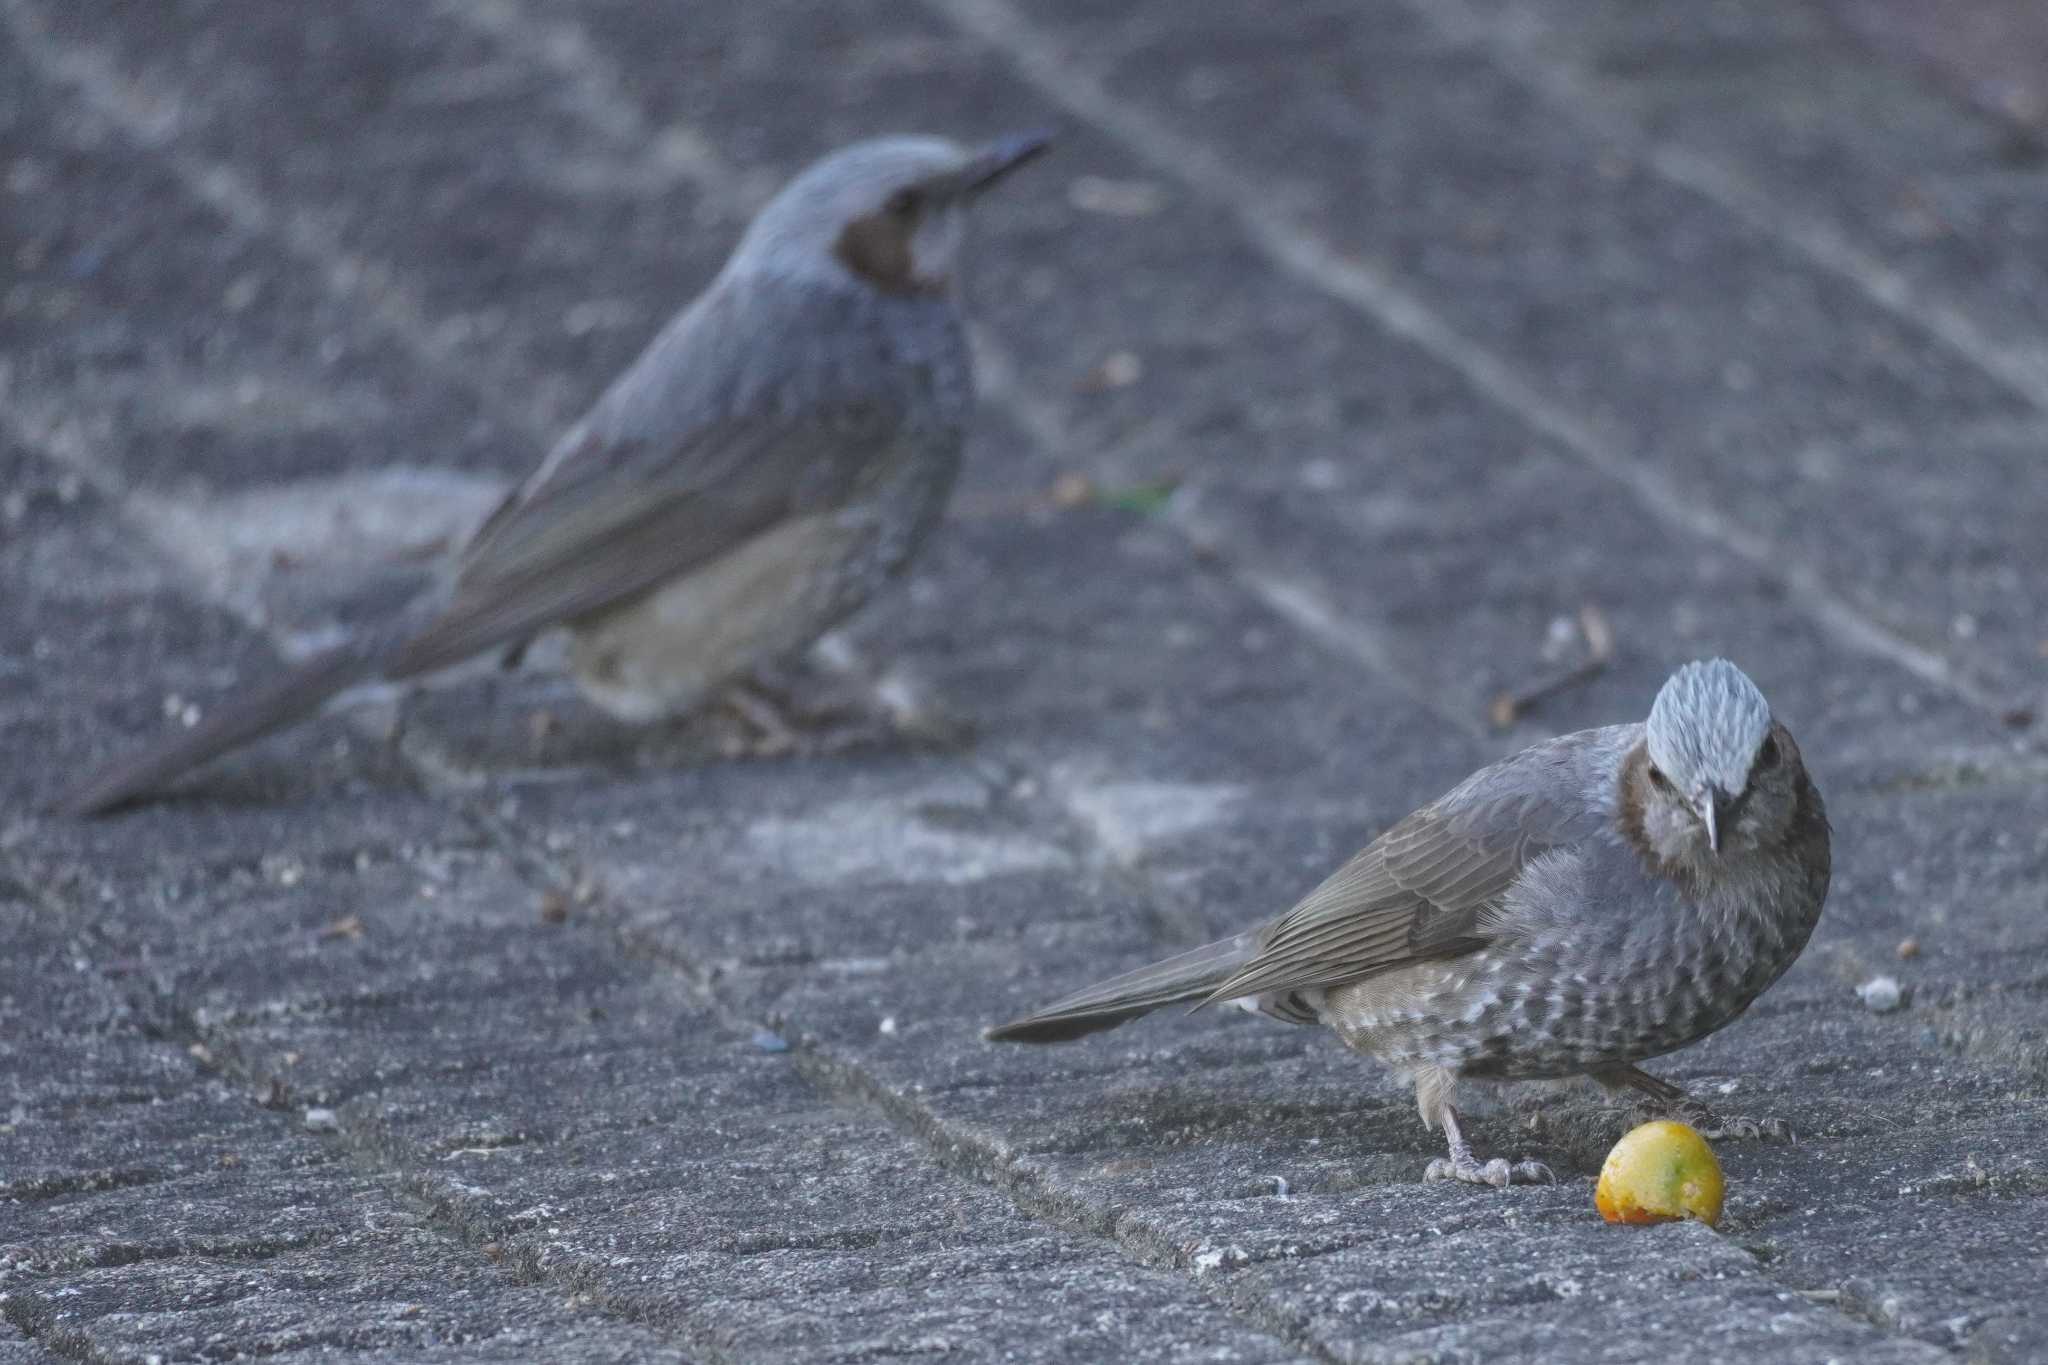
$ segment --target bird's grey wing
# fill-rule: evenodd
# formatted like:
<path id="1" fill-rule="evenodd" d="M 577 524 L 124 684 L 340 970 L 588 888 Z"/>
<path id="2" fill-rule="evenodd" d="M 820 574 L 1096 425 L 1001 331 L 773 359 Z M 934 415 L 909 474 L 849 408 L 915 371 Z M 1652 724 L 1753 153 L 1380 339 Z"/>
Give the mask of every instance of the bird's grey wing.
<path id="1" fill-rule="evenodd" d="M 89 775 L 58 800 L 57 808 L 85 814 L 121 803 L 220 753 L 309 714 L 332 694 L 369 676 L 402 678 L 438 669 L 636 594 L 723 554 L 786 515 L 840 506 L 900 456 L 909 382 L 862 343 L 864 316 L 837 294 L 782 288 L 773 281 L 756 288 L 716 287 L 669 325 L 557 446 L 538 472 L 507 497 L 465 546 L 445 599 L 424 599 L 393 623 L 314 659 L 254 693 L 228 699 L 201 723 Z"/>
<path id="2" fill-rule="evenodd" d="M 661 332 L 524 483 L 473 534 L 459 558 L 457 586 L 479 591 L 499 581 L 523 581 L 653 516 L 680 508 L 686 517 L 724 513 L 735 542 L 785 510 L 810 511 L 842 501 L 904 419 L 910 396 L 903 370 L 873 346 L 874 317 L 836 291 L 730 280 L 711 289 Z M 713 543 L 700 556 L 707 560 L 729 546 Z"/>
<path id="3" fill-rule="evenodd" d="M 1374 841 L 1263 932 L 1256 955 L 1211 993 L 1209 1000 L 1340 985 L 1414 962 L 1460 955 L 1481 947 L 1495 935 L 1494 912 L 1529 862 L 1550 849 L 1573 845 L 1596 834 L 1610 817 L 1611 804 L 1598 784 L 1598 767 L 1611 747 L 1610 732 L 1596 731 L 1543 744 L 1479 772 L 1441 800 L 1412 813 Z"/>
<path id="4" fill-rule="evenodd" d="M 829 398 L 803 410 L 731 417 L 693 429 L 665 447 L 585 440 L 551 467 L 566 478 L 544 479 L 508 499 L 473 542 L 448 603 L 438 612 L 410 611 L 400 620 L 319 656 L 254 692 L 224 700 L 197 727 L 172 733 L 73 784 L 52 807 L 79 816 L 116 806 L 208 760 L 310 714 L 342 689 L 376 674 L 395 679 L 426 673 L 625 598 L 708 561 L 789 514 L 831 505 L 856 489 L 865 472 L 885 465 L 898 441 L 899 418 L 883 404 Z"/>
<path id="5" fill-rule="evenodd" d="M 427 672 L 633 596 L 712 560 L 786 518 L 842 505 L 895 454 L 902 415 L 884 400 L 823 395 L 802 410 L 739 414 L 709 423 L 666 441 L 587 435 L 543 478 L 493 515 L 465 552 L 446 608 L 411 639 L 388 669 L 394 678 Z"/>

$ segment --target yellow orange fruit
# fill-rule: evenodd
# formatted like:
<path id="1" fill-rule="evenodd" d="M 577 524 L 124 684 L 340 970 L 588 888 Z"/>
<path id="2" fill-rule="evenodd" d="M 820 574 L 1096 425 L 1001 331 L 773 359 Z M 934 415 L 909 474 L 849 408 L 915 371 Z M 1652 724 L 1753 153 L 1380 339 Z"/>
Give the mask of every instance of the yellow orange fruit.
<path id="1" fill-rule="evenodd" d="M 1636 1127 L 1621 1138 L 1607 1156 L 1596 1188 L 1595 1203 L 1608 1222 L 1643 1223 L 1667 1221 L 1693 1216 L 1711 1226 L 1717 1225 L 1723 1207 L 1724 1177 L 1717 1159 L 1705 1139 L 1693 1128 L 1675 1121 L 1653 1121 Z"/>

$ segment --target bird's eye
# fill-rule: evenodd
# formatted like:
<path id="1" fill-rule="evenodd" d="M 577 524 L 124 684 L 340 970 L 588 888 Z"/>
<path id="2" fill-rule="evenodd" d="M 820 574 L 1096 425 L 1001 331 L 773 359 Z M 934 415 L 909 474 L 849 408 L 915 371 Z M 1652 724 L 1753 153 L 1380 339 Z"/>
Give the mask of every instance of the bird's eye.
<path id="1" fill-rule="evenodd" d="M 1768 768 L 1775 765 L 1780 760 L 1780 749 L 1774 735 L 1766 738 L 1757 755 L 1756 764 L 1757 768 Z"/>
<path id="2" fill-rule="evenodd" d="M 915 189 L 902 189 L 893 193 L 885 203 L 885 211 L 891 216 L 900 220 L 907 220 L 915 217 L 920 210 L 922 202 L 921 196 Z"/>
<path id="3" fill-rule="evenodd" d="M 1649 769 L 1650 778 L 1653 784 L 1662 791 L 1669 792 L 1674 791 L 1673 785 L 1662 770 L 1652 765 Z"/>

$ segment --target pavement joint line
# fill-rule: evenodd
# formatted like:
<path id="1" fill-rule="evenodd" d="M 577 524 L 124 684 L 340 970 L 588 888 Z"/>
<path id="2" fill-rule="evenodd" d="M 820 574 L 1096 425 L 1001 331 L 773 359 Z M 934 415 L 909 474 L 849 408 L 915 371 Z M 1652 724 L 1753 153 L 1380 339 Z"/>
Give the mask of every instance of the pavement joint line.
<path id="1" fill-rule="evenodd" d="M 193 198 L 249 237 L 278 242 L 294 257 L 314 268 L 330 293 L 368 315 L 380 329 L 462 392 L 478 410 L 509 419 L 522 433 L 551 445 L 559 425 L 535 397 L 522 405 L 511 396 L 536 392 L 487 350 L 463 354 L 441 337 L 425 306 L 398 282 L 389 266 L 351 254 L 337 235 L 306 212 L 279 212 L 231 166 L 178 148 L 177 97 L 155 87 L 140 73 L 115 71 L 102 53 L 52 39 L 31 0 L 0 0 L 0 20 L 34 67 L 53 85 L 67 88 L 138 147 L 156 157 Z"/>
<path id="2" fill-rule="evenodd" d="M 433 1186 L 429 1168 L 423 1166 L 373 1118 L 342 1124 L 338 1149 L 344 1162 L 364 1176 L 396 1179 L 403 1195 L 418 1204 L 418 1212 L 443 1236 L 475 1248 L 498 1240 L 498 1231 L 465 1217 L 460 1207 Z M 554 1274 L 533 1255 L 509 1255 L 496 1265 L 516 1286 L 570 1288 L 581 1292 L 605 1317 L 654 1329 L 697 1358 L 719 1363 L 737 1360 L 687 1323 L 661 1318 L 630 1298 L 618 1295 L 580 1259 L 567 1275 Z M 226 1080 L 256 1098 L 276 1079 L 237 1043 L 211 1038 L 197 1010 L 170 996 L 159 1000 L 165 1020 L 164 1037 L 150 1040 L 138 1027 L 136 1035 L 171 1049 L 193 1072 Z M 543 852 L 526 861 L 501 844 L 488 815 L 472 805 L 466 812 L 488 841 L 511 862 L 514 874 L 529 879 L 549 861 Z M 8 882 L 28 887 L 36 904 L 68 918 L 70 909 L 55 893 L 25 878 L 25 870 L 15 866 Z M 662 979 L 682 985 L 730 1024 L 736 1017 L 697 981 L 669 971 Z M 381 1091 L 382 1086 L 333 1099 L 331 1107 L 350 1106 L 360 1112 L 366 1101 Z M 259 1104 L 287 1127 L 296 1122 L 295 1109 Z M 190 1044 L 206 1045 L 212 1064 L 201 1064 L 189 1051 Z M 95 977 L 117 995 L 125 994 L 120 984 L 95 971 Z M 606 936 L 624 945 L 623 936 L 614 930 Z M 14 864 L 9 855 L 0 867 Z"/>
<path id="3" fill-rule="evenodd" d="M 1216 559 L 1229 579 L 1330 652 L 1347 657 L 1392 684 L 1405 698 L 1444 721 L 1452 730 L 1474 740 L 1499 742 L 1499 738 L 1478 715 L 1445 703 L 1442 692 L 1408 675 L 1395 661 L 1383 634 L 1366 626 L 1333 605 L 1328 598 L 1307 583 L 1242 561 L 1227 552 L 1225 534 L 1202 518 L 1197 508 L 1178 498 L 1169 507 L 1169 518 L 1192 545 Z"/>
<path id="4" fill-rule="evenodd" d="M 1538 26 L 1477 15 L 1465 0 L 1399 0 L 1406 8 L 1446 37 L 1485 52 L 1495 67 L 1648 166 L 1661 179 L 1697 194 L 1796 250 L 1811 262 L 1850 282 L 1874 303 L 1935 339 L 2039 410 L 2048 411 L 2048 349 L 2021 350 L 1981 329 L 1965 308 L 1920 285 L 1836 223 L 1782 203 L 1748 179 L 1730 162 L 1650 133 L 1616 101 L 1601 94 L 1570 62 L 1543 56 Z"/>
<path id="5" fill-rule="evenodd" d="M 635 155 L 671 177 L 734 205 L 744 205 L 749 198 L 743 176 L 720 156 L 713 143 L 698 130 L 678 122 L 656 127 L 627 92 L 612 63 L 597 51 L 583 25 L 567 16 L 540 17 L 518 0 L 436 0 L 436 11 L 492 39 L 518 59 L 546 69 L 562 79 L 561 90 L 570 96 L 579 115 L 605 135 L 634 149 Z"/>
<path id="6" fill-rule="evenodd" d="M 102 458 L 69 415 L 59 415 L 47 404 L 38 404 L 15 393 L 9 368 L 0 363 L 0 428 L 30 453 L 53 465 L 77 475 L 143 533 L 155 551 L 193 589 L 199 586 L 193 576 L 183 571 L 183 560 L 151 533 L 143 519 L 132 515 L 132 486 L 118 466 Z M 256 626 L 246 613 L 229 608 L 239 619 Z"/>
<path id="7" fill-rule="evenodd" d="M 108 1359 L 85 1331 L 59 1323 L 46 1301 L 39 1296 L 8 1294 L 0 1297 L 0 1319 L 14 1328 L 23 1339 L 46 1350 L 54 1357 L 98 1365 Z M 45 1310 L 42 1314 L 35 1311 L 39 1306 Z"/>
<path id="8" fill-rule="evenodd" d="M 1943 654 L 1910 641 L 1876 622 L 1775 544 L 1684 493 L 1661 474 L 1626 455 L 1578 415 L 1543 394 L 1504 358 L 1462 334 L 1383 270 L 1342 252 L 1268 207 L 1265 199 L 1213 149 L 1176 131 L 1144 109 L 1111 95 L 1100 79 L 1004 0 L 922 0 L 927 7 L 1008 58 L 1021 75 L 1055 102 L 1113 135 L 1150 164 L 1231 213 L 1252 245 L 1287 274 L 1358 312 L 1462 376 L 1478 394 L 1621 486 L 1652 516 L 1723 549 L 1783 583 L 1792 599 L 1837 639 L 1995 715 L 2007 708 L 2005 701 Z"/>
<path id="9" fill-rule="evenodd" d="M 300 1251 L 331 1245 L 340 1239 L 338 1232 L 328 1229 L 270 1239 L 206 1236 L 187 1242 L 147 1242 L 134 1239 L 106 1239 L 101 1245 L 119 1250 L 118 1258 L 96 1257 L 92 1261 L 67 1265 L 55 1272 L 114 1268 L 145 1264 L 166 1264 L 185 1262 L 231 1261 L 237 1264 L 268 1261 Z M 36 1296 L 36 1281 L 28 1281 L 1 1294 L 18 1293 Z"/>
<path id="10" fill-rule="evenodd" d="M 1220 563 L 1224 579 L 1240 592 L 1327 651 L 1359 665 L 1404 696 L 1468 736 L 1482 737 L 1488 732 L 1480 719 L 1443 704 L 1436 692 L 1395 664 L 1391 645 L 1376 631 L 1346 614 L 1306 582 L 1251 564 L 1215 530 L 1184 510 L 1184 499 L 1172 501 L 1166 522 L 1189 548 Z M 1032 440 L 1049 454 L 1072 448 L 1076 443 L 1051 404 L 1029 391 L 1004 346 L 977 327 L 974 337 L 979 390 L 1018 420 Z"/>
<path id="11" fill-rule="evenodd" d="M 1188 1258 L 1175 1250 L 1167 1233 L 1144 1220 L 1148 1238 L 1135 1240 L 1120 1231 L 1134 1216 L 1072 1196 L 1062 1198 L 1042 1189 L 1034 1196 L 1023 1187 L 1039 1183 L 1025 1178 L 990 1143 L 950 1126 L 913 1102 L 902 1098 L 857 1061 L 805 1040 L 791 1037 L 790 1057 L 799 1074 L 821 1098 L 871 1113 L 947 1176 L 994 1190 L 1030 1221 L 1073 1235 L 1107 1242 L 1132 1263 L 1154 1269 L 1187 1270 Z M 608 916 L 608 934 L 628 957 L 660 964 L 672 980 L 729 1027 L 744 1033 L 768 1027 L 767 1022 L 729 1001 L 695 958 L 674 944 Z M 1188 1283 L 1242 1320 L 1329 1365 L 1337 1365 L 1339 1356 L 1287 1329 L 1284 1316 L 1257 1296 L 1218 1294 L 1217 1287 L 1201 1276 L 1183 1276 Z M 515 824 L 474 806 L 470 813 L 492 837 L 517 844 L 503 850 L 517 872 L 525 877 L 560 878 L 575 873 L 570 863 L 524 840 Z M 597 1300 L 609 1303 L 609 1296 L 586 1289 Z M 799 1020 L 776 1031 L 796 1032 Z"/>
<path id="12" fill-rule="evenodd" d="M 899 1094 L 862 1069 L 818 1048 L 797 1048 L 798 1066 L 816 1070 L 836 1092 L 865 1099 L 904 1133 L 919 1140 L 941 1166 L 1003 1192 L 1019 1210 L 1048 1224 L 1107 1238 L 1138 1264 L 1186 1272 L 1193 1263 L 1192 1254 L 1146 1214 L 1117 1206 L 1097 1207 L 1080 1197 L 1057 1189 L 997 1141 L 950 1125 L 912 1097 Z M 1188 1275 L 1190 1283 L 1224 1307 L 1289 1346 L 1330 1364 L 1347 1359 L 1334 1347 L 1305 1334 L 1283 1307 L 1272 1302 L 1262 1284 L 1240 1272 L 1220 1276 Z M 1747 1255 L 1751 1271 L 1761 1283 L 1790 1289 L 1789 1282 L 1773 1272 L 1761 1254 L 1746 1243 L 1732 1240 L 1727 1244 Z M 1918 1340 L 1894 1325 L 1871 1323 L 1899 1341 Z"/>
<path id="13" fill-rule="evenodd" d="M 254 1101 L 259 1092 L 257 1074 L 242 1061 L 239 1047 L 209 1047 L 210 1063 L 203 1063 L 190 1052 L 190 1045 L 208 1042 L 196 1011 L 181 1004 L 174 996 L 156 998 L 157 1032 L 153 1032 L 136 1021 L 127 1026 L 137 1041 L 166 1049 L 196 1078 L 217 1078 L 244 1089 Z M 83 904 L 72 905 L 21 867 L 12 851 L 0 851 L 0 869 L 10 869 L 6 884 L 26 893 L 32 904 L 68 923 L 82 923 L 97 937 L 98 918 Z M 178 1260 L 224 1258 L 248 1259 L 255 1243 L 218 1249 L 182 1248 L 144 1259 Z M 111 1188 L 142 1188 L 169 1183 L 180 1176 L 153 1173 L 149 1180 L 121 1181 L 112 1185 L 78 1182 L 72 1192 L 89 1192 Z M 52 1345 L 11 1311 L 13 1296 L 0 1296 L 0 1314 L 31 1338 Z M 269 1253 L 279 1255 L 327 1242 L 326 1237 L 311 1235 L 271 1246 Z M 117 998 L 133 1000 L 133 990 L 94 967 L 92 977 Z M 100 1359 L 87 1336 L 79 1335 L 77 1359 Z M 366 1165 L 346 1142 L 342 1149 L 351 1165 L 362 1171 Z M 288 1125 L 292 1117 L 271 1105 L 257 1104 Z M 405 1169 L 367 1169 L 368 1175 L 409 1175 Z M 39 1299 L 31 1285 L 24 1297 Z"/>
<path id="14" fill-rule="evenodd" d="M 673 1316 L 664 1316 L 655 1306 L 622 1293 L 600 1272 L 607 1267 L 590 1253 L 565 1253 L 559 1248 L 541 1246 L 499 1225 L 493 1218 L 476 1216 L 435 1179 L 431 1166 L 420 1164 L 373 1119 L 369 1124 L 344 1126 L 342 1146 L 356 1168 L 374 1176 L 395 1177 L 402 1196 L 416 1205 L 418 1213 L 442 1235 L 477 1250 L 496 1245 L 499 1253 L 489 1259 L 514 1286 L 577 1294 L 602 1318 L 646 1328 L 703 1365 L 739 1365 L 739 1359 L 717 1344 L 715 1333 L 697 1325 L 686 1306 Z"/>
<path id="15" fill-rule="evenodd" d="M 896 1092 L 864 1069 L 817 1047 L 796 1047 L 792 1053 L 800 1070 L 823 1092 L 866 1105 L 902 1135 L 916 1143 L 944 1172 L 997 1191 L 1025 1216 L 1050 1227 L 1107 1241 L 1133 1263 L 1157 1270 L 1175 1271 L 1196 1291 L 1256 1329 L 1326 1365 L 1337 1365 L 1345 1359 L 1336 1349 L 1303 1333 L 1293 1319 L 1249 1278 L 1236 1274 L 1210 1276 L 1189 1272 L 1194 1258 L 1148 1215 L 1120 1205 L 1096 1204 L 1052 1185 L 993 1140 L 947 1123 L 922 1105 Z"/>
<path id="16" fill-rule="evenodd" d="M 986 1141 L 950 1126 L 915 1102 L 901 1097 L 859 1062 L 808 1041 L 792 1038 L 791 1056 L 802 1076 L 823 1097 L 871 1110 L 943 1172 L 996 1190 L 1027 1219 L 1073 1234 L 1105 1240 L 1137 1265 L 1186 1271 L 1188 1258 L 1173 1250 L 1167 1234 L 1147 1223 L 1149 1247 L 1120 1233 L 1131 1217 L 1071 1196 L 1063 1201 L 1045 1193 L 1031 1194 L 1014 1166 Z M 730 1002 L 697 960 L 674 944 L 611 917 L 610 933 L 627 955 L 663 964 L 681 986 L 729 1026 L 743 1032 L 767 1026 L 766 1021 Z M 525 839 L 515 823 L 473 804 L 468 813 L 487 836 L 505 843 L 501 848 L 519 875 L 571 885 L 579 871 L 571 863 Z M 1197 1288 L 1252 1326 L 1334 1365 L 1338 1357 L 1286 1328 L 1284 1315 L 1255 1296 L 1221 1295 L 1201 1276 L 1186 1277 Z M 1158 903 L 1143 872 L 1114 862 L 1079 817 L 1066 810 L 1066 841 L 1099 850 L 1097 856 L 1087 861 L 1134 889 L 1150 906 Z M 1014 805 L 997 772 L 969 764 L 968 771 L 990 787 L 992 802 Z M 1048 777 L 1038 773 L 1040 791 L 1052 791 Z M 984 1160 L 963 1160 L 967 1152 L 981 1153 Z"/>

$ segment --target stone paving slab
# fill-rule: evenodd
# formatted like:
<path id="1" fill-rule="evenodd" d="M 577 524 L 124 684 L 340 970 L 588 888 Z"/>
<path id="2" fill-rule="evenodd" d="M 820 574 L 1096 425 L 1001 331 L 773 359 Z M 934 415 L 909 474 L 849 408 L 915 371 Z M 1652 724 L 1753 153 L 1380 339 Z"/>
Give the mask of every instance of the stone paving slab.
<path id="1" fill-rule="evenodd" d="M 114 1191 L 88 1210 L 49 1209 L 41 1238 L 12 1253 L 9 1314 L 36 1330 L 116 1356 L 153 1341 L 192 1350 L 225 1335 L 269 1351 L 322 1342 L 357 1350 L 486 1334 L 466 1319 L 430 1312 L 434 1296 L 530 1335 L 493 1342 L 499 1357 L 548 1355 L 559 1338 L 584 1351 L 644 1358 L 653 1340 L 626 1328 L 649 1323 L 690 1358 L 858 1359 L 872 1354 L 871 1338 L 955 1358 L 1090 1358 L 1142 1339 L 1148 1358 L 1296 1359 L 1173 1280 L 1023 1218 L 984 1188 L 929 1172 L 913 1144 L 808 1084 L 786 1045 L 724 1023 L 584 925 L 550 924 L 530 888 L 455 823 L 415 807 L 412 845 L 398 853 L 338 810 L 329 818 L 335 849 L 252 871 L 210 855 L 175 879 L 186 889 L 95 960 L 131 962 L 170 1041 L 149 1050 L 166 1074 L 110 1079 L 154 1116 L 109 1123 L 109 1148 L 195 1147 L 221 1169 L 89 1167 L 69 1183 Z M 74 1173 L 93 1148 L 77 1144 L 75 1081 L 18 1122 L 30 1172 L 54 1162 L 37 1140 L 65 1143 Z M 515 1303 L 518 1285 L 549 1286 L 584 1312 L 550 1321 Z M 136 1240 L 161 1218 L 135 1192 L 162 1185 L 179 1233 L 168 1247 Z M 201 1086 L 223 1110 L 217 1119 L 165 1110 L 180 1084 Z M 366 1254 L 412 1260 L 419 1269 L 378 1278 L 354 1263 Z M 59 1180 L 28 1175 L 16 1197 L 65 1201 Z M 1035 1305 L 1050 1294 L 1074 1309 L 1071 1325 L 1049 1329 Z M 59 1034 L 90 1065 L 105 1068 L 108 1044 Z M 204 1261 L 262 1262 L 216 1288 Z M 483 1282 L 469 1289 L 439 1269 L 447 1261 L 475 1267 Z M 201 897 L 219 914 L 196 926 L 180 912 Z M 117 867 L 123 903 L 151 903 Z M 32 912 L 9 932 L 13 943 L 40 927 Z M 579 1324 L 593 1310 L 612 1323 L 590 1335 Z M 382 1228 L 371 1194 L 399 1207 Z M 349 1325 L 391 1319 L 396 1337 Z M 350 836 L 364 840 L 353 859 L 333 856 Z M 332 1226 L 340 1208 L 367 1236 Z M 160 848 L 148 876 L 180 860 Z M 275 1188 L 249 1186 L 273 1165 Z"/>
<path id="2" fill-rule="evenodd" d="M 2048 24 L 2037 7 L 2018 0 L 1971 6 L 1968 10 L 1946 16 L 1947 23 L 1902 0 L 1839 0 L 1836 9 L 1842 21 L 1880 50 L 1907 61 L 1919 63 L 1946 84 L 2004 120 L 2022 135 L 2038 135 L 2048 121 Z M 2023 155 L 2029 148 L 2024 136 L 2012 150 Z"/>
<path id="3" fill-rule="evenodd" d="M 252 4 L 3 2 L 0 473 L 0 801 L 0 1360 L 353 1354 L 372 1359 L 2030 1360 L 2048 1348 L 2030 1288 L 2042 1264 L 2045 812 L 2040 450 L 2048 423 L 2032 211 L 2046 184 L 1995 115 L 1803 5 L 1320 4 L 1289 9 L 935 0 L 923 5 L 337 4 L 309 17 Z M 974 726 L 964 747 L 918 749 L 856 726 L 838 753 L 736 759 L 715 719 L 650 735 L 602 723 L 544 670 L 482 676 L 320 721 L 195 777 L 178 798 L 85 825 L 32 815 L 59 777 L 400 595 L 712 268 L 751 209 L 821 148 L 884 128 L 985 133 L 1051 122 L 1060 148 L 985 215 L 970 281 L 986 397 L 955 513 L 902 589 L 849 632 L 856 650 L 907 669 Z M 1366 838 L 1482 761 L 1541 734 L 1636 715 L 1674 659 L 1725 650 L 1755 671 L 1812 756 L 1838 830 L 1836 890 L 1814 945 L 1742 1023 L 1659 1065 L 1724 1108 L 1790 1118 L 1798 1145 L 1725 1144 L 1732 1196 L 1724 1228 L 1606 1229 L 1590 1212 L 1589 1180 L 1625 1119 L 1579 1087 L 1521 1089 L 1474 1115 L 1482 1143 L 1551 1161 L 1565 1183 L 1499 1197 L 1416 1182 L 1435 1146 L 1402 1090 L 1319 1034 L 1214 1014 L 1158 1019 L 1065 1049 L 987 1046 L 978 1029 L 1082 981 L 1277 912 Z M 1498 730 L 1488 703 L 1574 657 L 1560 630 L 1591 604 L 1618 641 L 1607 670 Z M 1871 1013 L 1855 987 L 1896 975 L 1904 1007 Z"/>
<path id="4" fill-rule="evenodd" d="M 563 1359 L 682 1359 L 661 1337 L 509 1281 L 489 1257 L 438 1232 L 389 1175 L 353 1169 L 323 1138 L 197 1060 L 119 989 L 137 968 L 109 954 L 101 923 L 67 926 L 11 897 L 0 902 L 9 947 L 0 1002 L 8 1043 L 0 1055 L 12 1106 L 0 1133 L 0 1196 L 9 1214 L 0 1236 L 0 1310 L 10 1325 L 66 1358 L 132 1359 L 345 1351 L 368 1358 L 409 1358 L 417 1348 L 448 1359 L 551 1355 L 550 1342 L 564 1342 Z"/>

